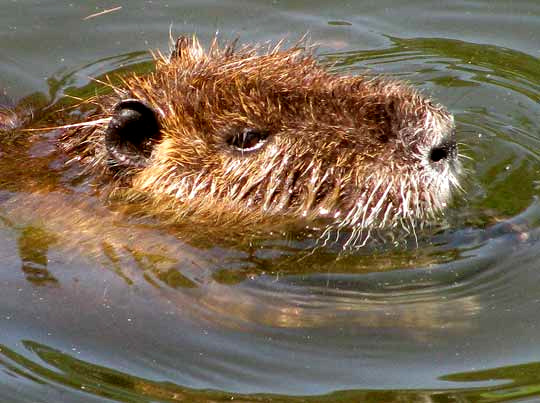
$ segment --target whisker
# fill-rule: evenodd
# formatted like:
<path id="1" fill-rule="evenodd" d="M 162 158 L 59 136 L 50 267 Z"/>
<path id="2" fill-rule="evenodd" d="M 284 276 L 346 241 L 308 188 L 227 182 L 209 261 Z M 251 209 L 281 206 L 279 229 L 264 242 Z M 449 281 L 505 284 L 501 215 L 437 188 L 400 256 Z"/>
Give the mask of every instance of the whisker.
<path id="1" fill-rule="evenodd" d="M 57 126 L 38 128 L 24 129 L 20 131 L 28 132 L 43 131 L 60 129 L 64 129 L 80 127 L 94 126 L 102 123 L 106 123 L 110 122 L 111 118 L 107 117 L 108 118 L 104 118 L 86 122 L 72 124 Z"/>

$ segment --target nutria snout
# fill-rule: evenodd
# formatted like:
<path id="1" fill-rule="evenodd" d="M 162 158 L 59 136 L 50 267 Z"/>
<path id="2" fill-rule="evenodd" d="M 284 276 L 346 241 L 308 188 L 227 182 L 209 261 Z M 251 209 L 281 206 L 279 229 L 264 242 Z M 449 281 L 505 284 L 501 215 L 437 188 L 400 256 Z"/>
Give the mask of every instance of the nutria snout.
<path id="1" fill-rule="evenodd" d="M 390 79 L 331 74 L 317 64 L 310 52 L 298 47 L 289 49 L 246 46 L 236 49 L 231 45 L 221 48 L 215 40 L 206 52 L 197 40 L 181 37 L 170 58 L 157 57 L 155 71 L 147 75 L 132 75 L 113 88 L 114 94 L 91 99 L 98 109 L 85 126 L 69 129 L 63 139 L 67 151 L 82 157 L 93 177 L 115 194 L 124 189 L 127 199 L 144 194 L 151 212 L 167 213 L 175 219 L 215 225 L 241 224 L 247 226 L 323 219 L 330 227 L 379 228 L 414 223 L 431 219 L 445 208 L 458 181 L 457 176 L 459 168 L 453 118 L 445 108 L 436 104 L 405 84 Z"/>

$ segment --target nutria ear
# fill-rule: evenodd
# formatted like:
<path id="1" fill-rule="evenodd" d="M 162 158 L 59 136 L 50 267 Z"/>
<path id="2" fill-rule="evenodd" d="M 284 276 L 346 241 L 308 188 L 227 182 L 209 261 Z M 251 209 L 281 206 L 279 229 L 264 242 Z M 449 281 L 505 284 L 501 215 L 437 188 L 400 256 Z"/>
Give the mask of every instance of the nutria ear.
<path id="1" fill-rule="evenodd" d="M 105 144 L 109 157 L 110 163 L 115 166 L 140 168 L 146 166 L 155 142 L 160 136 L 160 125 L 155 111 L 149 106 L 143 102 L 137 99 L 126 99 L 115 105 L 111 119 L 105 133 Z"/>

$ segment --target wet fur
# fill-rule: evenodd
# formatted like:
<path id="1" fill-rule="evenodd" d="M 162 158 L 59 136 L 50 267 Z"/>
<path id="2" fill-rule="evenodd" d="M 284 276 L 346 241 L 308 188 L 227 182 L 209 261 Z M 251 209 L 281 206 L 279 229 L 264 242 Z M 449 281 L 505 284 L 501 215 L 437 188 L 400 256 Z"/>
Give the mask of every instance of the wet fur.
<path id="1" fill-rule="evenodd" d="M 431 148 L 453 134 L 453 117 L 442 107 L 433 103 L 405 84 L 384 78 L 372 78 L 331 74 L 317 64 L 310 51 L 301 46 L 285 49 L 280 45 L 266 49 L 250 46 L 235 49 L 234 43 L 221 48 L 215 40 L 207 51 L 203 49 L 196 38 L 180 38 L 171 57 L 156 56 L 156 69 L 151 75 L 126 77 L 121 85 L 113 87 L 113 94 L 90 100 L 97 108 L 87 124 L 67 129 L 62 141 L 64 149 L 86 167 L 86 171 L 100 183 L 105 193 L 131 201 L 142 201 L 146 211 L 163 215 L 171 220 L 250 228 L 272 224 L 305 223 L 322 220 L 328 230 L 353 229 L 348 243 L 360 243 L 372 229 L 402 226 L 413 228 L 416 223 L 429 221 L 444 209 L 457 183 L 458 166 L 455 160 L 434 164 L 426 160 Z M 154 108 L 160 120 L 161 138 L 155 142 L 147 167 L 124 169 L 111 164 L 102 140 L 114 106 L 120 99 L 138 98 Z M 230 148 L 225 139 L 234 132 L 246 128 L 264 130 L 270 134 L 265 144 L 254 152 L 244 153 Z"/>

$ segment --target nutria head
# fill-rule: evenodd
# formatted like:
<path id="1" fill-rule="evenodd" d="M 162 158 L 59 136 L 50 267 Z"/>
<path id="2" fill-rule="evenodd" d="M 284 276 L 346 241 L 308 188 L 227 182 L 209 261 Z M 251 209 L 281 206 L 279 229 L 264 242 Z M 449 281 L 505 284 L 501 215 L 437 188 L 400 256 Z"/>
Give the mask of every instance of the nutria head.
<path id="1" fill-rule="evenodd" d="M 324 220 L 332 227 L 373 228 L 427 220 L 443 209 L 456 185 L 457 157 L 453 118 L 447 111 L 404 84 L 386 79 L 333 75 L 317 64 L 310 53 L 298 47 L 284 50 L 279 46 L 265 51 L 250 46 L 235 50 L 233 45 L 221 49 L 215 42 L 206 52 L 195 39 L 180 38 L 170 59 L 158 58 L 155 71 L 145 76 L 131 76 L 114 89 L 115 95 L 96 99 L 102 110 L 95 116 L 96 122 L 66 135 L 70 146 L 85 144 L 86 150 L 70 147 L 89 156 L 90 166 L 98 168 L 101 178 L 116 178 L 113 188 L 124 187 L 148 195 L 156 209 L 172 211 L 177 219 L 220 224 Z"/>

